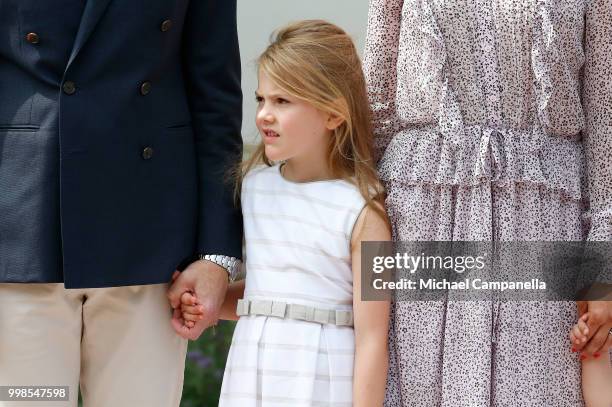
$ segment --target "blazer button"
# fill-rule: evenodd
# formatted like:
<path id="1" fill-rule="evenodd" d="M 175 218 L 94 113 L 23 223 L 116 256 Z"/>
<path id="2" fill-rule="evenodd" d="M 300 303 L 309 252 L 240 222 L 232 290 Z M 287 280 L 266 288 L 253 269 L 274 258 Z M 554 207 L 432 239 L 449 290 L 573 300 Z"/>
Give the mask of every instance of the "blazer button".
<path id="1" fill-rule="evenodd" d="M 163 21 L 160 28 L 162 32 L 166 32 L 170 30 L 172 27 L 172 21 L 168 19 Z"/>
<path id="2" fill-rule="evenodd" d="M 152 158 L 154 151 L 152 147 L 147 147 L 143 149 L 142 155 L 143 159 L 148 160 Z"/>
<path id="3" fill-rule="evenodd" d="M 149 94 L 151 90 L 151 86 L 152 86 L 150 81 L 146 81 L 142 83 L 140 87 L 140 91 L 141 95 L 145 96 L 145 95 Z"/>
<path id="4" fill-rule="evenodd" d="M 74 82 L 70 81 L 65 81 L 62 87 L 64 93 L 68 95 L 73 95 L 76 91 L 76 87 Z"/>
<path id="5" fill-rule="evenodd" d="M 33 32 L 26 34 L 26 39 L 29 43 L 34 44 L 38 44 L 40 39 L 38 34 Z"/>

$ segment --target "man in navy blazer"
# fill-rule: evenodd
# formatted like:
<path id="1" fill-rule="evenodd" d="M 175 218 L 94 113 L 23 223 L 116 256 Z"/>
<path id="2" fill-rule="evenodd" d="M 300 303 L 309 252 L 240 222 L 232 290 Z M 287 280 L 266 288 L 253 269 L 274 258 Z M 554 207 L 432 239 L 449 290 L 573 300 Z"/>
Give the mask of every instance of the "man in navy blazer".
<path id="1" fill-rule="evenodd" d="M 233 187 L 227 171 L 242 156 L 240 66 L 236 25 L 236 0 L 0 0 L 0 385 L 69 386 L 70 397 L 66 405 L 75 406 L 79 380 L 85 406 L 176 406 L 180 399 L 187 336 L 193 339 L 214 322 L 227 287 L 228 273 L 234 272 L 241 256 L 242 226 L 240 211 L 233 203 Z M 177 336 L 170 324 L 171 309 L 166 296 L 169 280 L 181 261 L 187 267 L 175 282 L 180 288 L 195 291 L 209 317 L 190 331 L 174 320 Z M 175 308 L 179 299 L 175 293 L 170 300 Z"/>

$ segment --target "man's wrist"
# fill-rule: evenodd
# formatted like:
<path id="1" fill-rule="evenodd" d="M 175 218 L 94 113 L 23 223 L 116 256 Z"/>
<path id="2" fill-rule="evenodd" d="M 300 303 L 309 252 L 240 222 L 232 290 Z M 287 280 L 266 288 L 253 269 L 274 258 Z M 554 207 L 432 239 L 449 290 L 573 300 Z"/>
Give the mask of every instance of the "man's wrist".
<path id="1" fill-rule="evenodd" d="M 240 268 L 241 261 L 234 257 L 225 255 L 209 254 L 198 254 L 198 260 L 206 260 L 218 265 L 224 269 L 228 274 L 228 281 L 234 281 L 239 272 Z"/>

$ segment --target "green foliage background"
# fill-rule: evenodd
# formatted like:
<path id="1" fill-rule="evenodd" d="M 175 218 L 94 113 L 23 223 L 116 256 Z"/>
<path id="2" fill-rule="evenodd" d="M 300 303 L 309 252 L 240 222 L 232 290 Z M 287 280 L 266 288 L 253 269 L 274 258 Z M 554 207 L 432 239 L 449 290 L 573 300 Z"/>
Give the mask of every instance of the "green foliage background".
<path id="1" fill-rule="evenodd" d="M 235 323 L 231 321 L 220 321 L 218 325 L 205 331 L 197 341 L 190 341 L 187 354 L 181 407 L 216 407 L 218 403 L 222 379 L 227 355 L 230 345 Z"/>

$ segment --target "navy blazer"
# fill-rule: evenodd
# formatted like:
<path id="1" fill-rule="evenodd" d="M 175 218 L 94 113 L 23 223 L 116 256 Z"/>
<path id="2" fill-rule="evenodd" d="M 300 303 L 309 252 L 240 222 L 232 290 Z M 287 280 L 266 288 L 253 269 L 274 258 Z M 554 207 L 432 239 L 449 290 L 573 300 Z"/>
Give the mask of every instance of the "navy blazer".
<path id="1" fill-rule="evenodd" d="M 227 170 L 240 159 L 242 148 L 241 134 L 242 98 L 240 87 L 240 63 L 236 24 L 236 0 L 0 0 L 0 282 L 64 282 L 67 288 L 166 283 L 179 263 L 195 253 L 220 254 L 241 257 L 242 221 L 239 209 L 233 203 L 233 186 Z"/>

